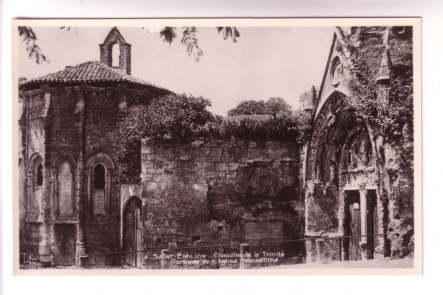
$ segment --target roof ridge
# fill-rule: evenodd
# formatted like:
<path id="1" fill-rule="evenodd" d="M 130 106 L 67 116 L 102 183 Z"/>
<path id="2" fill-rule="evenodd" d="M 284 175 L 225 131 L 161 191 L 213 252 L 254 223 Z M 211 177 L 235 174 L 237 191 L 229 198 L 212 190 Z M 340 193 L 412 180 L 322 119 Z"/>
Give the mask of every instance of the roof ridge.
<path id="1" fill-rule="evenodd" d="M 89 60 L 73 66 L 68 66 L 58 71 L 30 79 L 20 85 L 20 86 L 33 84 L 33 83 L 68 82 L 119 82 L 117 81 L 132 83 L 164 89 L 167 89 L 155 85 L 144 80 L 128 74 L 116 68 L 110 66 L 98 60 Z"/>

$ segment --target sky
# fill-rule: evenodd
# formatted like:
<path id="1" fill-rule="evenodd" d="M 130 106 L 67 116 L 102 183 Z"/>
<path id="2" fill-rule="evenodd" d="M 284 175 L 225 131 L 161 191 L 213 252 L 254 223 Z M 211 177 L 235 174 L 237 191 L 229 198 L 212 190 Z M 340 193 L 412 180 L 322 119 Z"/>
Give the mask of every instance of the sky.
<path id="1" fill-rule="evenodd" d="M 298 101 L 301 94 L 311 89 L 312 85 L 319 86 L 324 72 L 333 35 L 333 27 L 299 28 L 261 28 L 239 27 L 240 35 L 236 43 L 229 39 L 225 41 L 215 28 L 203 27 L 198 28 L 199 45 L 205 54 L 197 61 L 188 55 L 184 46 L 180 43 L 181 31 L 171 45 L 162 41 L 159 35 L 159 28 L 118 27 L 120 31 L 128 43 L 132 44 L 132 75 L 175 92 L 203 96 L 212 102 L 211 111 L 217 114 L 224 115 L 241 101 L 248 100 L 266 100 L 271 97 L 283 97 L 294 109 L 298 109 Z M 99 44 L 103 42 L 111 27 L 72 27 L 69 31 L 61 30 L 57 27 L 33 27 L 38 39 L 37 43 L 49 59 L 48 63 L 37 64 L 27 56 L 23 42 L 19 42 L 18 55 L 18 77 L 33 78 L 64 69 L 68 65 L 73 66 L 91 60 L 99 60 Z"/>

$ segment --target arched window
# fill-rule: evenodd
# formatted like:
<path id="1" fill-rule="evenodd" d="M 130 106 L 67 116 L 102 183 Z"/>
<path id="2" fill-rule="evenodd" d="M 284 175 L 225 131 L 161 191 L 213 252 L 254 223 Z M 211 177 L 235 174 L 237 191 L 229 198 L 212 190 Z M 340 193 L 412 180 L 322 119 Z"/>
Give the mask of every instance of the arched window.
<path id="1" fill-rule="evenodd" d="M 105 169 L 103 165 L 101 164 L 99 164 L 95 167 L 94 172 L 94 188 L 97 189 L 104 189 L 105 187 Z"/>
<path id="2" fill-rule="evenodd" d="M 113 171 L 115 171 L 115 167 L 112 158 L 102 152 L 90 157 L 86 163 L 87 168 L 88 190 L 88 216 L 94 219 L 111 214 L 112 210 L 111 210 L 113 203 L 111 199 L 113 195 L 112 193 L 113 183 Z"/>
<path id="3" fill-rule="evenodd" d="M 27 208 L 28 216 L 32 216 L 36 217 L 40 213 L 43 196 L 43 191 L 44 171 L 43 160 L 41 156 L 35 153 L 30 159 L 29 164 L 29 173 L 27 177 L 28 181 L 30 185 L 30 189 L 27 194 L 27 198 L 26 203 Z"/>
<path id="4" fill-rule="evenodd" d="M 112 64 L 111 62 L 112 67 L 119 67 L 120 65 L 120 45 L 118 43 L 114 43 L 111 48 L 112 56 Z"/>
<path id="5" fill-rule="evenodd" d="M 93 168 L 92 191 L 92 213 L 95 215 L 106 215 L 107 202 L 106 185 L 107 187 L 106 178 L 106 170 L 103 164 L 98 164 Z"/>
<path id="6" fill-rule="evenodd" d="M 57 203 L 58 215 L 63 216 L 69 216 L 73 214 L 73 176 L 70 165 L 66 160 L 59 165 L 57 173 L 57 183 L 58 201 Z"/>
<path id="7" fill-rule="evenodd" d="M 39 187 L 43 185 L 43 167 L 42 163 L 38 163 L 36 166 L 34 176 L 34 183 L 36 187 Z"/>

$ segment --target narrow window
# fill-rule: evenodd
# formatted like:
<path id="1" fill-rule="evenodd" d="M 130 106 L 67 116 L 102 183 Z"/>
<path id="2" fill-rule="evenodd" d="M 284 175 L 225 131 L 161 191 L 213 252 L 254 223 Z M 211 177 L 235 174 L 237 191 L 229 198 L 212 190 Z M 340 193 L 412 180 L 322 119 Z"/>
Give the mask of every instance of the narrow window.
<path id="1" fill-rule="evenodd" d="M 107 209 L 106 200 L 106 172 L 105 168 L 103 164 L 99 164 L 94 167 L 93 171 L 92 188 L 92 194 L 91 198 L 92 212 L 95 215 L 106 215 L 106 207 Z"/>
<path id="2" fill-rule="evenodd" d="M 64 162 L 59 165 L 58 171 L 57 183 L 58 191 L 58 214 L 62 216 L 70 216 L 73 212 L 73 175 L 71 169 L 71 167 L 68 162 Z"/>
<path id="3" fill-rule="evenodd" d="M 43 194 L 43 175 L 44 171 L 43 164 L 43 160 L 40 156 L 36 156 L 30 164 L 31 166 L 31 174 L 29 177 L 29 182 L 32 186 L 31 197 L 27 199 L 27 208 L 31 214 L 36 214 L 40 212 L 42 202 Z"/>
<path id="4" fill-rule="evenodd" d="M 120 65 L 119 58 L 120 60 L 120 45 L 116 43 L 112 46 L 111 51 L 112 49 L 112 61 L 111 66 L 114 67 L 119 67 Z"/>
<path id="5" fill-rule="evenodd" d="M 42 186 L 43 184 L 43 166 L 42 164 L 38 164 L 36 170 L 35 181 L 35 185 L 38 186 Z"/>
<path id="6" fill-rule="evenodd" d="M 103 190 L 105 187 L 105 169 L 103 165 L 101 164 L 100 164 L 96 166 L 94 170 L 94 188 L 98 190 Z"/>

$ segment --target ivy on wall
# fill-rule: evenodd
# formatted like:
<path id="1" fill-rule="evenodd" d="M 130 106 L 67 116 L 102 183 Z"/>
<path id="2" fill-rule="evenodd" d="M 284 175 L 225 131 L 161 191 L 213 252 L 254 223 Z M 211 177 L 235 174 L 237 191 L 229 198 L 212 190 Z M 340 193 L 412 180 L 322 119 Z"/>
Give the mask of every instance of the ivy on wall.
<path id="1" fill-rule="evenodd" d="M 292 141 L 297 144 L 303 144 L 307 139 L 310 132 L 311 115 L 307 112 L 295 112 L 289 115 L 274 116 L 270 115 L 256 115 L 229 117 L 225 118 L 211 113 L 207 108 L 211 105 L 209 100 L 201 97 L 195 97 L 188 95 L 179 95 L 171 94 L 155 99 L 150 105 L 138 105 L 130 107 L 126 116 L 122 118 L 118 125 L 117 136 L 118 148 L 117 152 L 122 168 L 121 174 L 124 180 L 126 176 L 133 178 L 137 177 L 140 173 L 140 158 L 141 138 L 148 138 L 161 142 L 185 143 L 197 139 L 219 139 L 230 140 L 234 139 L 263 141 L 273 139 L 279 140 Z"/>
<path id="2" fill-rule="evenodd" d="M 377 27 L 361 27 L 357 34 L 350 36 L 347 41 L 348 51 L 352 53 L 350 57 L 353 67 L 354 78 L 350 84 L 353 95 L 347 98 L 349 104 L 358 116 L 363 119 L 373 131 L 375 137 L 382 136 L 384 141 L 398 151 L 400 170 L 412 177 L 413 169 L 413 84 L 412 27 L 393 27 L 389 28 Z M 389 29 L 390 79 L 385 85 L 377 84 L 376 78 L 386 46 L 381 41 L 382 37 Z M 385 101 L 377 94 L 381 86 L 387 88 L 389 100 Z"/>

